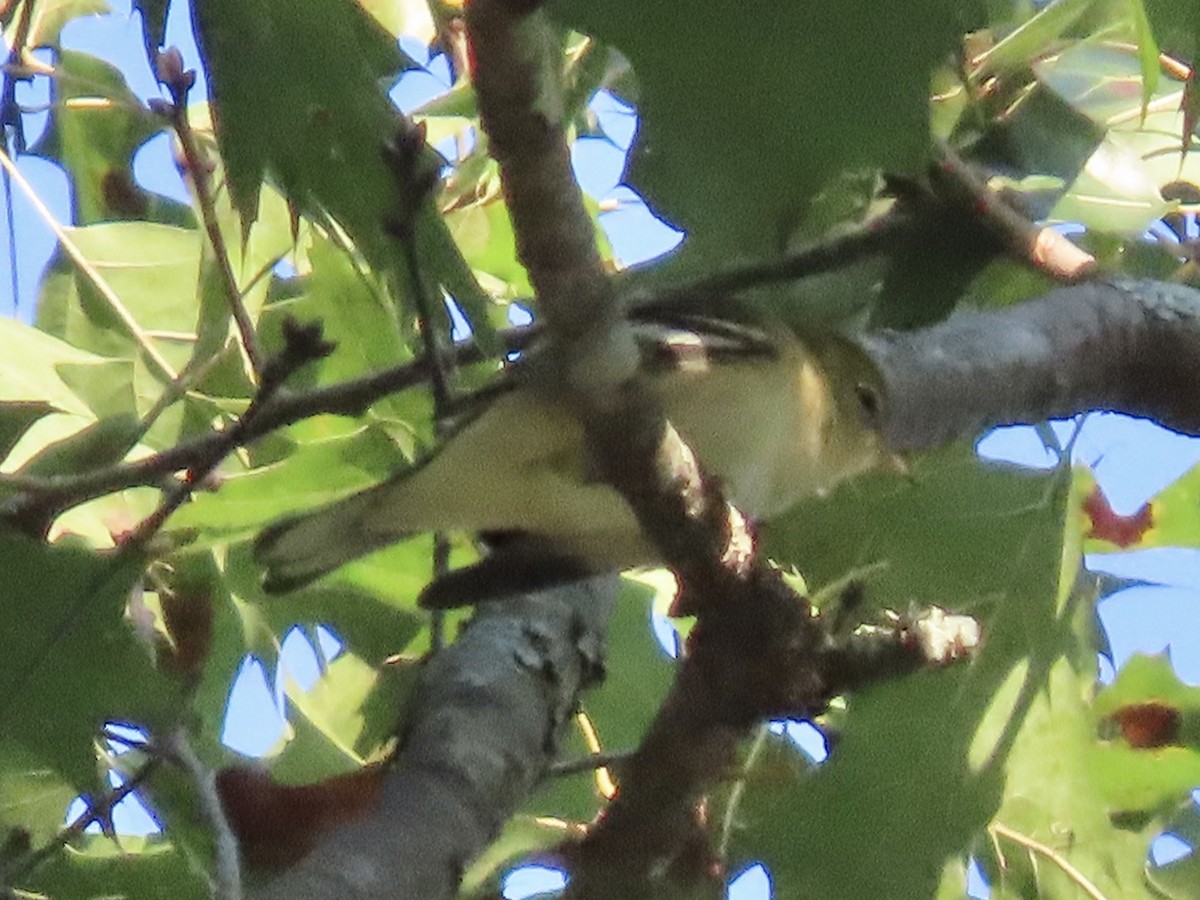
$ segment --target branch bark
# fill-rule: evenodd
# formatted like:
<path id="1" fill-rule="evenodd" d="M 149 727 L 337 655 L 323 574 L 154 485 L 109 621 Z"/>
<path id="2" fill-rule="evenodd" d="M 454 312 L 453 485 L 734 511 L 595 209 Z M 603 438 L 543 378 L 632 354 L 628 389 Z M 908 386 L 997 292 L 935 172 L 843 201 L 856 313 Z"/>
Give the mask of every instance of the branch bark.
<path id="1" fill-rule="evenodd" d="M 1200 362 L 1200 292 L 1184 286 L 1143 280 L 1095 281 L 1059 289 L 1038 299 L 1004 310 L 958 313 L 934 327 L 914 332 L 885 332 L 862 335 L 859 341 L 881 370 L 886 385 L 885 438 L 892 449 L 905 450 L 939 446 L 961 437 L 973 437 L 996 425 L 1030 423 L 1097 409 L 1152 419 L 1182 434 L 1200 435 L 1200 407 L 1195 396 L 1195 373 Z"/>
<path id="2" fill-rule="evenodd" d="M 454 644 L 427 661 L 416 690 L 397 761 L 384 780 L 378 805 L 370 815 L 329 833 L 308 856 L 268 884 L 248 895 L 251 900 L 419 898 L 426 900 L 456 897 L 465 866 L 498 836 L 500 829 L 540 780 L 555 757 L 564 724 L 569 722 L 581 691 L 600 677 L 604 658 L 604 629 L 616 595 L 616 576 L 603 576 L 543 593 L 519 596 L 486 605 Z"/>

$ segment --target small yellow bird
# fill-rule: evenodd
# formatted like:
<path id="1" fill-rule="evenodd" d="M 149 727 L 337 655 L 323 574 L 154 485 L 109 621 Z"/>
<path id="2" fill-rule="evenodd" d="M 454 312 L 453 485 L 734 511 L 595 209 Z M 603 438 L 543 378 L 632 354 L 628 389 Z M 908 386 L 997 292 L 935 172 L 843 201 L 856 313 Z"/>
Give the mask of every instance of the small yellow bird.
<path id="1" fill-rule="evenodd" d="M 517 532 L 557 556 L 577 560 L 588 572 L 656 563 L 658 558 L 623 498 L 589 472 L 580 424 L 554 386 L 528 374 L 537 368 L 521 361 L 506 374 L 501 390 L 488 391 L 477 409 L 426 460 L 383 483 L 319 509 L 280 521 L 258 537 L 255 554 L 266 570 L 264 585 L 272 593 L 296 589 L 356 558 L 423 531 Z M 879 428 L 883 398 L 879 375 L 856 345 L 832 333 L 801 338 L 785 328 L 762 329 L 701 317 L 678 317 L 670 321 L 644 318 L 634 321 L 647 386 L 665 414 L 710 472 L 720 478 L 729 498 L 748 516 L 766 519 L 887 459 Z"/>

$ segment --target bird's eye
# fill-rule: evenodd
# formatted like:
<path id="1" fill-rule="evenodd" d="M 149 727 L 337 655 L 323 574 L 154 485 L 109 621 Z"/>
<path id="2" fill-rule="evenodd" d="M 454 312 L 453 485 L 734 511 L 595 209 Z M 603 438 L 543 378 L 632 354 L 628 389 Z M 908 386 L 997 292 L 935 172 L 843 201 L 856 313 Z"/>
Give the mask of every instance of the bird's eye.
<path id="1" fill-rule="evenodd" d="M 881 413 L 881 396 L 875 387 L 863 382 L 857 382 L 854 387 L 855 396 L 858 403 L 861 416 L 866 423 L 872 425 L 876 424 Z"/>

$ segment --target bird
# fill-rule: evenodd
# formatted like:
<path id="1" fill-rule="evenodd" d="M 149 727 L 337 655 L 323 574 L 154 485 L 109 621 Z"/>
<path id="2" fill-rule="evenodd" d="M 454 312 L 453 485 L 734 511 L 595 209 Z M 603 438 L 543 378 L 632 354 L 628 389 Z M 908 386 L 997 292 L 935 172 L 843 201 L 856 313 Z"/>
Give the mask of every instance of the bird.
<path id="1" fill-rule="evenodd" d="M 520 536 L 522 547 L 542 548 L 547 556 L 576 561 L 583 572 L 597 572 L 663 563 L 621 495 L 597 478 L 588 461 L 582 429 L 564 391 L 538 373 L 536 344 L 489 389 L 483 392 L 431 454 L 383 482 L 325 506 L 271 523 L 255 540 L 254 556 L 264 569 L 263 586 L 271 594 L 298 589 L 360 556 L 423 532 L 453 531 Z M 767 519 L 868 469 L 881 467 L 889 458 L 881 433 L 884 399 L 882 380 L 863 350 L 835 331 L 798 334 L 788 326 L 751 324 L 708 316 L 643 311 L 632 323 L 647 392 L 740 511 L 754 519 Z"/>

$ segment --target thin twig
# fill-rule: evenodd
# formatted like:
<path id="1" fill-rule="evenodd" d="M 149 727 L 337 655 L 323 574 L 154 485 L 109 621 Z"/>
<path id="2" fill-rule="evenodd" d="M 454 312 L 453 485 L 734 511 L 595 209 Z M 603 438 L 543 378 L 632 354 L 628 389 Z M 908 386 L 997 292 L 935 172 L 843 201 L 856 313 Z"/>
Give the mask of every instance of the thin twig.
<path id="1" fill-rule="evenodd" d="M 427 0 L 427 5 L 435 26 L 435 39 L 444 52 L 450 67 L 451 82 L 456 84 L 470 75 L 470 60 L 461 5 L 455 5 L 442 0 Z"/>
<path id="2" fill-rule="evenodd" d="M 915 220 L 909 213 L 895 209 L 877 219 L 770 261 L 731 267 L 691 281 L 630 297 L 632 307 L 666 308 L 694 303 L 696 298 L 736 294 L 751 288 L 804 278 L 838 269 L 855 260 L 884 253 L 895 246 L 900 238 L 912 230 Z"/>
<path id="3" fill-rule="evenodd" d="M 48 226 L 77 267 L 87 278 L 117 317 L 150 363 L 151 372 L 163 382 L 170 382 L 178 376 L 173 368 L 154 346 L 145 332 L 101 274 L 74 243 L 65 229 L 43 203 L 4 149 L 0 147 L 0 165 L 23 192 L 34 209 Z"/>
<path id="4" fill-rule="evenodd" d="M 132 750 L 143 752 L 148 752 L 150 746 L 150 742 L 143 738 L 134 738 L 124 735 L 118 733 L 109 728 L 103 728 L 102 735 L 106 740 L 120 745 Z"/>
<path id="5" fill-rule="evenodd" d="M 401 205 L 387 229 L 401 247 L 404 268 L 408 278 L 408 292 L 417 308 L 419 333 L 422 341 L 432 388 L 435 438 L 441 440 L 446 434 L 454 400 L 450 380 L 451 358 L 444 352 L 438 325 L 446 319 L 444 304 L 441 317 L 437 315 L 437 306 L 423 278 L 416 238 L 421 208 L 431 195 L 438 180 L 433 172 L 422 168 L 421 162 L 425 146 L 425 127 L 404 120 L 393 141 L 385 150 L 385 158 L 398 185 Z M 450 540 L 444 532 L 435 532 L 432 564 L 434 581 L 442 578 L 449 570 Z M 444 646 L 444 610 L 435 609 L 431 611 L 431 647 L 435 652 Z"/>
<path id="6" fill-rule="evenodd" d="M 201 811 L 213 834 L 216 858 L 214 896 L 218 900 L 241 900 L 243 894 L 238 843 L 221 803 L 213 770 L 206 766 L 196 753 L 182 730 L 177 730 L 168 737 L 168 749 L 175 760 L 190 776 L 196 788 L 196 793 Z"/>
<path id="7" fill-rule="evenodd" d="M 1083 277 L 1094 269 L 1096 262 L 1093 256 L 1075 245 L 1063 235 L 1045 226 L 1036 224 L 1003 201 L 946 142 L 936 141 L 935 147 L 939 163 L 933 170 L 935 192 L 955 206 L 968 209 L 1005 243 L 1017 257 L 1060 281 L 1072 281 Z"/>
<path id="8" fill-rule="evenodd" d="M 26 77 L 17 74 L 26 51 L 32 24 L 32 15 L 34 7 L 34 0 L 23 0 L 20 16 L 13 31 L 10 51 L 5 62 L 3 87 L 0 91 L 0 130 L 6 132 L 4 150 L 8 151 L 7 134 L 8 129 L 12 129 L 13 137 L 13 148 L 17 154 L 25 153 L 25 138 L 20 108 L 16 102 L 16 82 Z"/>
<path id="9" fill-rule="evenodd" d="M 619 768 L 620 764 L 632 758 L 632 751 L 615 751 L 595 753 L 573 759 L 560 761 L 550 765 L 547 770 L 547 774 L 552 777 L 559 777 L 594 771 L 598 769 L 607 769 L 615 766 Z"/>
<path id="10" fill-rule="evenodd" d="M 718 843 L 718 855 L 724 858 L 727 854 L 729 843 L 733 830 L 737 810 L 745 792 L 749 774 L 766 746 L 770 726 L 766 722 L 759 726 L 741 766 L 741 770 L 731 788 L 722 819 Z"/>
<path id="11" fill-rule="evenodd" d="M 189 390 L 205 378 L 227 355 L 223 349 L 202 360 L 191 360 L 174 380 L 164 388 L 145 415 L 141 418 L 141 433 L 145 434 L 165 411 L 186 395 Z"/>
<path id="12" fill-rule="evenodd" d="M 157 485 L 174 474 L 199 464 L 227 440 L 229 433 L 213 433 L 192 439 L 149 456 L 78 475 L 61 475 L 45 477 L 0 473 L 0 484 L 26 494 L 3 505 L 0 512 L 11 514 L 15 508 L 35 503 L 57 504 L 64 509 L 109 493 L 133 487 Z M 380 398 L 422 383 L 429 377 L 426 361 L 421 358 L 340 384 L 301 393 L 280 393 L 268 402 L 264 402 L 254 422 L 247 424 L 239 439 L 248 443 L 277 429 L 317 415 L 360 415 Z M 468 343 L 453 349 L 461 363 L 479 362 L 487 358 L 476 345 Z M 530 336 L 530 329 L 515 329 L 510 335 L 511 349 L 522 349 Z"/>
<path id="13" fill-rule="evenodd" d="M 111 817 L 112 809 L 142 785 L 162 763 L 162 757 L 155 755 L 148 758 L 142 766 L 97 800 L 88 803 L 86 809 L 44 845 L 11 865 L 6 873 L 13 882 L 23 879 L 73 841 L 80 837 L 92 823 L 106 820 Z"/>
<path id="14" fill-rule="evenodd" d="M 10 262 L 10 287 L 12 294 L 12 304 L 11 315 L 15 318 L 19 314 L 20 281 L 17 262 L 17 247 L 15 225 L 15 216 L 12 189 L 12 181 L 10 173 L 5 169 L 3 175 L 4 197 L 7 233 L 7 249 Z"/>
<path id="15" fill-rule="evenodd" d="M 122 549 L 144 547 L 176 509 L 189 497 L 191 493 L 233 449 L 245 442 L 262 410 L 291 375 L 302 366 L 328 355 L 335 347 L 322 337 L 320 325 L 300 325 L 288 318 L 284 323 L 285 346 L 281 353 L 269 360 L 262 370 L 257 394 L 241 417 L 226 431 L 222 433 L 206 454 L 188 468 L 183 478 L 168 489 L 155 512 L 148 516 L 119 543 Z"/>
<path id="16" fill-rule="evenodd" d="M 0 132 L 3 136 L 3 149 L 10 153 L 9 134 L 12 134 L 11 151 L 18 156 L 25 152 L 25 137 L 21 110 L 16 101 L 16 83 L 19 79 L 13 70 L 24 54 L 32 22 L 33 0 L 24 0 L 14 33 L 10 51 L 4 67 L 3 87 L 0 91 Z M 6 168 L 3 176 L 12 296 L 12 316 L 17 316 L 19 309 L 20 285 L 17 262 L 17 249 L 11 175 Z"/>
<path id="17" fill-rule="evenodd" d="M 411 233 L 400 239 L 405 254 L 405 267 L 409 274 L 410 288 L 418 310 L 418 323 L 429 371 L 433 397 L 435 437 L 440 440 L 444 437 L 452 404 L 452 397 L 445 355 L 441 350 L 431 302 L 421 279 L 415 241 Z M 435 532 L 432 560 L 432 576 L 434 580 L 444 577 L 449 570 L 450 542 L 446 532 Z M 433 608 L 430 612 L 431 649 L 436 652 L 445 645 L 445 610 Z"/>
<path id="18" fill-rule="evenodd" d="M 179 50 L 173 47 L 159 53 L 155 63 L 157 78 L 168 90 L 171 96 L 170 104 L 154 103 L 152 108 L 166 115 L 179 140 L 195 192 L 205 230 L 220 273 L 230 311 L 239 333 L 243 349 L 256 378 L 261 379 L 264 362 L 257 340 L 253 323 L 243 301 L 243 291 L 239 288 L 217 215 L 211 187 L 209 162 L 203 158 L 188 116 L 187 99 L 195 80 L 195 70 L 184 70 Z"/>
<path id="19" fill-rule="evenodd" d="M 1068 860 L 1054 849 L 1038 841 L 999 822 L 994 822 L 989 827 L 989 831 L 1012 841 L 1030 851 L 1044 857 L 1057 866 L 1082 890 L 1093 900 L 1108 900 L 1105 894 Z"/>

